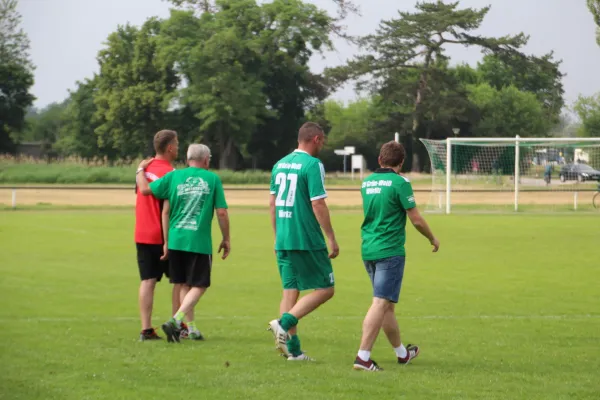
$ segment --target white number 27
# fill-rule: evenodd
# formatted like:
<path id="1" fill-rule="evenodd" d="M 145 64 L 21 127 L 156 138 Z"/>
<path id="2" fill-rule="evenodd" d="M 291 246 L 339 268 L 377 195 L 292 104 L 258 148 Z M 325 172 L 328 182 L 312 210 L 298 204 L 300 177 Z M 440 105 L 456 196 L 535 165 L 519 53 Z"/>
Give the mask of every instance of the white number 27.
<path id="1" fill-rule="evenodd" d="M 298 178 L 297 174 L 291 173 L 286 175 L 285 173 L 277 173 L 275 180 L 276 185 L 280 185 L 276 199 L 275 205 L 281 207 L 291 207 L 294 205 Z M 283 196 L 287 186 L 287 181 L 289 181 L 289 187 L 287 197 L 284 201 Z"/>

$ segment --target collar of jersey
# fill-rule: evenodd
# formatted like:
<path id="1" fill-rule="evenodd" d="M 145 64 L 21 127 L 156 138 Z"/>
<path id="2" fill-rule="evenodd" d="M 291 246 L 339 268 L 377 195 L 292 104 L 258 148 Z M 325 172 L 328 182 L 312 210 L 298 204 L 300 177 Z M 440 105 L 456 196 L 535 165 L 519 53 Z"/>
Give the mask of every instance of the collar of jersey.
<path id="1" fill-rule="evenodd" d="M 379 168 L 374 172 L 377 173 L 397 173 L 391 168 Z"/>
<path id="2" fill-rule="evenodd" d="M 305 151 L 299 149 L 295 149 L 297 150 L 294 150 L 294 152 L 299 153 L 303 153 L 309 155 L 311 155 Z"/>

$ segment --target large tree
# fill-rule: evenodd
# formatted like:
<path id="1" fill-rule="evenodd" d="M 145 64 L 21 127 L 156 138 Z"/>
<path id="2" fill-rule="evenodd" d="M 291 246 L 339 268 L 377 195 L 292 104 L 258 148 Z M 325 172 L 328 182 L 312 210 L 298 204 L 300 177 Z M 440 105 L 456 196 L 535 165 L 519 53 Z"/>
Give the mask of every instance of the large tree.
<path id="1" fill-rule="evenodd" d="M 35 99 L 29 91 L 34 81 L 33 72 L 34 68 L 29 57 L 29 41 L 27 36 L 20 27 L 21 17 L 16 8 L 17 0 L 0 0 L 0 153 L 14 151 L 14 139 L 24 127 L 25 117 L 28 108 Z"/>
<path id="2" fill-rule="evenodd" d="M 98 90 L 97 85 L 98 76 L 91 79 L 87 79 L 82 82 L 77 82 L 77 88 L 71 92 L 65 109 L 62 116 L 62 121 L 59 132 L 58 139 L 54 145 L 54 149 L 60 156 L 77 155 L 87 159 L 105 155 L 104 149 L 98 146 L 98 137 L 95 132 L 101 121 L 97 119 L 97 109 L 94 99 L 95 94 Z M 108 149 L 109 153 L 112 151 Z"/>
<path id="3" fill-rule="evenodd" d="M 169 113 L 170 97 L 179 83 L 172 64 L 168 63 L 160 55 L 158 46 L 161 26 L 161 21 L 155 18 L 150 18 L 139 29 L 130 25 L 121 26 L 109 36 L 106 47 L 99 52 L 100 72 L 96 81 L 97 91 L 93 97 L 97 108 L 95 117 L 100 123 L 96 131 L 99 139 L 98 143 L 109 157 L 130 157 L 150 153 L 152 148 L 152 138 L 155 132 L 166 127 Z"/>
<path id="4" fill-rule="evenodd" d="M 469 98 L 476 107 L 479 114 L 479 119 L 473 128 L 473 132 L 476 136 L 493 137 L 503 137 L 519 135 L 523 137 L 538 137 L 545 136 L 549 133 L 550 121 L 545 117 L 543 108 L 533 93 L 521 91 L 514 86 L 506 86 L 498 90 L 486 83 L 469 86 Z"/>
<path id="5" fill-rule="evenodd" d="M 331 70 L 330 76 L 339 83 L 349 79 L 359 79 L 359 85 L 364 82 L 365 75 L 375 84 L 370 89 L 377 89 L 391 78 L 389 77 L 400 70 L 411 69 L 417 71 L 419 77 L 417 86 L 412 93 L 413 98 L 412 121 L 412 140 L 416 141 L 425 115 L 424 102 L 429 93 L 431 75 L 437 67 L 446 57 L 444 53 L 446 45 L 478 46 L 484 53 L 503 54 L 519 54 L 517 50 L 527 42 L 527 37 L 523 34 L 494 38 L 475 35 L 470 32 L 479 28 L 490 7 L 479 9 L 468 8 L 458 9 L 458 2 L 445 4 L 441 1 L 434 2 L 419 2 L 416 6 L 417 12 L 399 12 L 399 18 L 382 21 L 376 34 L 366 36 L 360 40 L 363 49 L 367 50 L 369 54 L 357 56 L 344 67 Z M 418 169 L 418 160 L 415 156 L 412 164 Z"/>
<path id="6" fill-rule="evenodd" d="M 553 124 L 557 124 L 564 104 L 564 91 L 562 81 L 563 75 L 560 71 L 561 61 L 553 61 L 553 52 L 539 57 L 514 54 L 486 55 L 478 65 L 478 69 L 482 80 L 499 90 L 505 87 L 513 86 L 522 91 L 533 93 L 541 104 L 547 119 Z"/>
<path id="7" fill-rule="evenodd" d="M 165 23 L 163 36 L 165 57 L 177 65 L 177 71 L 187 84 L 177 95 L 181 109 L 191 110 L 198 121 L 196 137 L 216 146 L 216 157 L 221 168 L 235 168 L 241 166 L 240 154 L 252 156 L 255 166 L 266 168 L 278 154 L 288 151 L 305 111 L 315 99 L 320 100 L 327 96 L 322 79 L 309 71 L 308 62 L 312 53 L 331 45 L 329 38 L 331 20 L 325 12 L 310 4 L 297 0 L 277 0 L 259 6 L 254 0 L 223 0 L 216 3 L 214 12 L 205 12 L 198 16 L 186 11 L 172 11 L 170 19 Z"/>

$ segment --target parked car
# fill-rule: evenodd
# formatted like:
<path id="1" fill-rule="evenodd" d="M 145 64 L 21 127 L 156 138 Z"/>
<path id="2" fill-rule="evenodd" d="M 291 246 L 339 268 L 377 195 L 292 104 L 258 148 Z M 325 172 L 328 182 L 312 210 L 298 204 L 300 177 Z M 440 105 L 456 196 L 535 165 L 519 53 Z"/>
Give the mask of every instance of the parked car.
<path id="1" fill-rule="evenodd" d="M 568 164 L 563 166 L 562 167 L 559 176 L 561 182 L 564 182 L 568 180 L 576 180 L 582 182 L 589 180 L 593 180 L 600 181 L 600 171 L 596 170 L 590 166 L 586 164 Z"/>

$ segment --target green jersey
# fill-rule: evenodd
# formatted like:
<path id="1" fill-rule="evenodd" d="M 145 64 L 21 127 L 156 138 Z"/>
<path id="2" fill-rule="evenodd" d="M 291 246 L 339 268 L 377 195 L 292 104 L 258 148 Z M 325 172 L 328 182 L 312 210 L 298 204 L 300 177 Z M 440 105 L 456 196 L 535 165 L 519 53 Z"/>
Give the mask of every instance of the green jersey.
<path id="1" fill-rule="evenodd" d="M 152 193 L 156 198 L 169 200 L 170 208 L 169 221 L 168 249 L 183 251 L 205 254 L 213 254 L 211 232 L 214 209 L 219 208 L 228 208 L 220 178 L 214 173 L 201 168 L 190 167 L 174 171 L 149 184 Z"/>
<path id="2" fill-rule="evenodd" d="M 364 220 L 361 228 L 362 246 L 362 258 L 366 261 L 370 261 L 397 256 L 405 256 L 406 227 L 406 211 L 416 206 L 412 188 L 408 179 L 395 173 L 392 169 L 378 169 L 363 181 L 361 192 L 363 202 Z"/>
<path id="3" fill-rule="evenodd" d="M 270 193 L 275 196 L 276 241 L 275 250 L 320 250 L 327 249 L 321 229 L 312 208 L 312 201 L 325 198 L 327 194 L 324 185 L 325 171 L 322 163 L 316 158 L 303 151 L 296 150 L 276 163 L 272 171 Z"/>

